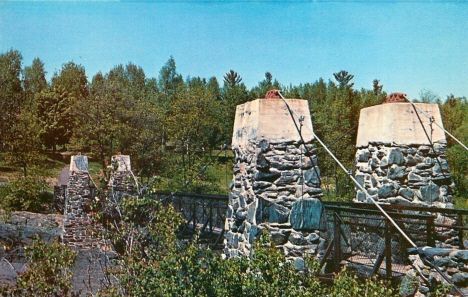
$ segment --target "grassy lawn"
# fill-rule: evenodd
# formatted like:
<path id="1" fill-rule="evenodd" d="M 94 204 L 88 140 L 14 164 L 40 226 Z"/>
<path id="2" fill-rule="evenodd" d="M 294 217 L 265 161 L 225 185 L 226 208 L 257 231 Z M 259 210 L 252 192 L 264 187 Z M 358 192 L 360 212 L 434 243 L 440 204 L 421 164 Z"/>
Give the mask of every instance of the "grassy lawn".
<path id="1" fill-rule="evenodd" d="M 33 176 L 39 176 L 45 178 L 45 179 L 58 178 L 59 174 L 62 168 L 67 164 L 63 161 L 56 160 L 46 157 L 41 165 L 28 167 L 28 175 Z M 17 178 L 23 176 L 22 169 L 9 166 L 6 166 L 4 162 L 0 160 L 0 181 L 5 180 L 9 180 Z"/>
<path id="2" fill-rule="evenodd" d="M 222 151 L 210 166 L 207 166 L 205 173 L 205 181 L 214 187 L 209 186 L 204 192 L 211 192 L 221 194 L 228 194 L 230 190 L 229 185 L 232 180 L 232 173 L 234 162 L 234 154 L 230 151 Z M 36 176 L 45 180 L 48 184 L 47 191 L 53 191 L 53 186 L 58 184 L 59 174 L 64 167 L 69 165 L 69 156 L 56 154 L 55 156 L 44 156 L 44 160 L 39 165 L 28 168 L 28 176 Z M 23 176 L 22 169 L 4 165 L 6 164 L 0 160 L 0 183 L 5 183 Z M 108 177 L 108 172 L 102 169 L 100 163 L 89 160 L 89 171 L 93 181 L 99 187 L 103 187 L 106 179 L 102 177 Z M 183 186 L 183 181 L 178 181 L 167 178 L 164 178 L 166 186 L 160 185 L 164 188 L 168 187 L 168 190 L 175 190 L 172 188 L 179 188 Z M 201 164 L 199 164 L 199 167 L 193 169 L 197 172 L 202 169 L 204 165 L 207 165 L 211 158 L 205 155 Z M 216 156 L 220 151 L 213 151 L 211 156 Z"/>
<path id="3" fill-rule="evenodd" d="M 62 160 L 57 160 L 58 158 L 45 157 L 44 161 L 39 165 L 28 168 L 28 176 L 37 176 L 45 179 L 49 186 L 48 190 L 53 190 L 53 186 L 57 184 L 59 175 L 61 171 L 64 167 L 69 165 L 69 162 Z M 23 176 L 23 173 L 20 168 L 10 167 L 12 166 L 6 166 L 4 162 L 0 160 L 0 182 L 6 182 Z M 89 164 L 89 170 L 92 177 L 97 184 L 100 178 L 103 174 L 100 163 L 91 161 Z"/>
<path id="4" fill-rule="evenodd" d="M 215 163 L 207 169 L 207 174 L 211 176 L 210 177 L 214 178 L 215 182 L 219 185 L 220 190 L 220 194 L 228 194 L 230 190 L 229 188 L 229 184 L 231 183 L 233 175 L 233 163 L 231 162 L 227 162 L 225 163 Z"/>

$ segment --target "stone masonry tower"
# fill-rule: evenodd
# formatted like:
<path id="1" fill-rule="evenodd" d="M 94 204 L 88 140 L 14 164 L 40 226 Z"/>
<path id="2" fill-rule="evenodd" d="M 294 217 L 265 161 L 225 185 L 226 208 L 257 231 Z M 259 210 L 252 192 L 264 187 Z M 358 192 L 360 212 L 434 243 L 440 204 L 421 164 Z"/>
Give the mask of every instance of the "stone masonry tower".
<path id="1" fill-rule="evenodd" d="M 445 153 L 446 149 L 446 139 L 443 131 L 431 123 L 431 120 L 413 108 L 402 93 L 393 93 L 387 99 L 386 103 L 362 109 L 360 115 L 355 164 L 356 179 L 363 185 L 369 195 L 379 202 L 419 206 L 453 207 L 451 178 Z M 417 103 L 416 106 L 432 117 L 432 121 L 442 126 L 441 115 L 437 104 L 429 104 Z M 356 200 L 360 202 L 366 202 L 365 192 L 357 190 Z"/>
<path id="2" fill-rule="evenodd" d="M 325 227 L 325 217 L 321 201 L 322 193 L 320 186 L 320 171 L 317 165 L 316 151 L 311 143 L 313 139 L 311 118 L 307 101 L 295 99 L 286 100 L 291 109 L 295 111 L 294 119 L 302 132 L 303 143 L 293 121 L 291 113 L 283 100 L 278 98 L 271 99 L 259 99 L 237 106 L 232 143 L 232 148 L 236 157 L 236 163 L 234 167 L 234 176 L 231 189 L 225 227 L 225 252 L 228 257 L 247 256 L 251 254 L 253 241 L 262 229 L 268 229 L 274 242 L 300 270 L 304 265 L 303 254 L 316 254 L 322 239 L 319 231 Z"/>
<path id="3" fill-rule="evenodd" d="M 78 155 L 71 157 L 69 176 L 66 193 L 64 215 L 64 222 L 63 226 L 64 230 L 63 238 L 63 242 L 69 246 L 82 247 L 89 247 L 92 245 L 91 228 L 92 220 L 89 214 L 91 199 L 90 178 L 88 170 L 88 159 L 86 156 Z"/>
<path id="4" fill-rule="evenodd" d="M 135 182 L 131 172 L 130 155 L 123 155 L 119 154 L 112 156 L 110 168 L 111 171 L 108 186 L 114 196 L 119 197 L 126 195 L 130 195 L 134 194 L 134 190 Z"/>

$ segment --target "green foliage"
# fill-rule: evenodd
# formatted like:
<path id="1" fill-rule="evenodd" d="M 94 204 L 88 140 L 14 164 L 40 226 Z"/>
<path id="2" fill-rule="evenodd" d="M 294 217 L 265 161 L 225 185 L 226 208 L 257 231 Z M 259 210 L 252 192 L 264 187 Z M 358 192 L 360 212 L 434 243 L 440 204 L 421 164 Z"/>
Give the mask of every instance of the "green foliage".
<path id="1" fill-rule="evenodd" d="M 85 72 L 85 68 L 82 66 L 71 61 L 63 64 L 59 72 L 54 73 L 52 78 L 51 85 L 52 89 L 59 87 L 67 91 L 70 96 L 76 100 L 73 104 L 80 104 L 83 100 L 87 98 L 89 91 L 87 86 L 88 82 Z"/>
<path id="2" fill-rule="evenodd" d="M 468 152 L 457 143 L 452 138 L 448 137 L 447 142 L 448 146 L 447 155 L 447 159 L 450 165 L 452 179 L 456 185 L 455 190 L 455 202 L 457 207 L 466 208 L 468 207 L 466 200 L 466 197 L 468 193 L 468 183 L 467 179 L 468 169 Z M 450 95 L 440 107 L 442 119 L 444 124 L 444 128 L 458 138 L 462 143 L 467 144 L 468 142 L 468 103 L 465 97 L 457 97 Z"/>
<path id="3" fill-rule="evenodd" d="M 445 283 L 439 283 L 426 295 L 429 297 L 444 297 L 446 296 L 452 291 L 453 287 L 452 285 Z"/>
<path id="4" fill-rule="evenodd" d="M 4 151 L 3 144 L 5 140 L 11 133 L 10 129 L 13 126 L 17 116 L 23 106 L 23 92 L 20 79 L 22 56 L 20 52 L 16 50 L 10 49 L 9 51 L 0 54 L 0 131 L 0 151 Z"/>
<path id="5" fill-rule="evenodd" d="M 355 275 L 350 273 L 346 268 L 338 274 L 335 278 L 334 285 L 330 287 L 329 292 L 328 291 L 329 296 L 342 297 L 351 297 L 374 296 L 396 296 L 397 292 L 395 292 L 391 285 L 384 282 L 385 281 L 378 280 L 374 278 L 367 279 L 363 281 L 358 279 Z"/>
<path id="6" fill-rule="evenodd" d="M 71 269 L 75 262 L 76 254 L 77 253 L 57 242 L 48 244 L 36 237 L 31 244 L 25 247 L 24 253 L 28 263 L 26 270 L 22 272 L 17 276 L 15 285 L 5 285 L 0 287 L 0 294 L 3 296 L 79 296 L 76 294 L 72 293 L 72 289 L 71 280 L 73 275 Z"/>
<path id="7" fill-rule="evenodd" d="M 63 86 L 57 86 L 50 90 L 45 90 L 40 93 L 36 94 L 35 99 L 37 106 L 37 117 L 40 122 L 41 128 L 41 136 L 42 143 L 48 147 L 52 146 L 55 151 L 57 145 L 63 145 L 68 143 L 72 133 L 73 125 L 71 107 L 72 109 L 72 102 L 76 101 L 73 94 L 69 93 Z"/>
<path id="8" fill-rule="evenodd" d="M 29 94 L 33 96 L 38 93 L 47 88 L 47 83 L 45 75 L 47 74 L 44 68 L 44 64 L 39 58 L 35 58 L 31 66 L 25 66 L 23 73 L 23 79 L 24 91 Z"/>
<path id="9" fill-rule="evenodd" d="M 183 222 L 172 208 L 150 199 L 133 197 L 124 199 L 113 206 L 119 208 L 121 215 L 118 220 L 108 222 L 106 235 L 112 242 L 117 243 L 119 256 L 108 273 L 117 279 L 98 294 L 102 296 L 307 296 L 393 296 L 393 288 L 376 279 L 359 280 L 346 270 L 336 275 L 335 286 L 328 286 L 315 277 L 318 270 L 318 263 L 310 258 L 306 260 L 307 268 L 304 272 L 297 271 L 292 263 L 286 260 L 284 254 L 271 243 L 267 231 L 254 243 L 254 254 L 250 257 L 224 259 L 218 253 L 199 245 L 194 241 L 183 244 L 178 241 L 173 231 Z"/>
<path id="10" fill-rule="evenodd" d="M 43 162 L 44 157 L 41 153 L 41 143 L 39 135 L 41 130 L 39 123 L 32 113 L 25 109 L 19 114 L 18 114 L 14 124 L 10 127 L 9 132 L 4 138 L 5 142 L 4 145 L 5 151 L 2 155 L 2 158 L 5 162 L 8 165 L 21 168 L 24 177 L 28 176 L 28 169 L 35 165 L 39 165 Z"/>
<path id="11" fill-rule="evenodd" d="M 354 78 L 354 75 L 349 74 L 347 71 L 342 70 L 342 71 L 333 74 L 335 78 L 338 82 L 339 83 L 339 87 L 343 89 L 344 88 L 352 88 L 354 84 L 349 82 Z"/>
<path id="12" fill-rule="evenodd" d="M 240 85 L 241 81 L 242 83 L 242 78 L 238 73 L 233 70 L 231 70 L 225 75 L 224 76 L 224 81 L 225 85 L 230 87 L 232 88 L 236 86 L 236 85 Z"/>
<path id="13" fill-rule="evenodd" d="M 9 211 L 18 211 L 20 210 L 38 212 L 42 212 L 47 210 L 52 202 L 51 194 L 45 191 L 46 184 L 42 179 L 36 176 L 30 176 L 32 177 L 19 178 L 11 181 L 7 186 L 3 187 L 0 193 L 0 204 L 3 209 Z"/>

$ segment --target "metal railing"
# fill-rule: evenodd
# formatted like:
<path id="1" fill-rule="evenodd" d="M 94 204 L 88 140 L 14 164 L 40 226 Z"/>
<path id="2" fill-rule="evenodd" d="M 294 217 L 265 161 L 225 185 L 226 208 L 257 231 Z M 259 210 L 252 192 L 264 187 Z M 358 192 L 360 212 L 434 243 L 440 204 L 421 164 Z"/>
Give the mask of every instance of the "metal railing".
<path id="1" fill-rule="evenodd" d="M 408 265 L 410 264 L 408 250 L 412 246 L 395 229 L 386 217 L 371 204 L 340 202 L 324 202 L 328 220 L 328 229 L 331 235 L 329 243 L 321 262 L 322 267 L 329 264 L 332 269 L 338 269 L 345 264 L 353 267 L 366 276 L 371 276 L 378 273 L 388 278 L 406 275 Z M 433 246 L 463 248 L 463 231 L 468 230 L 463 224 L 463 217 L 468 215 L 468 210 L 432 208 L 407 206 L 381 205 L 404 232 L 419 246 Z M 450 245 L 446 243 L 447 231 L 455 238 Z M 448 216 L 449 224 L 442 222 Z"/>
<path id="2" fill-rule="evenodd" d="M 226 217 L 226 213 L 228 202 L 228 196 L 222 195 L 184 193 L 159 192 L 152 196 L 155 199 L 159 199 L 163 201 L 168 202 L 180 213 L 185 220 L 185 222 L 178 232 L 178 236 L 182 238 L 187 238 L 191 237 L 195 234 L 199 234 L 198 240 L 202 243 L 207 243 L 214 248 L 222 248 L 224 237 L 224 225 Z"/>
<path id="3" fill-rule="evenodd" d="M 322 259 L 323 263 L 332 261 L 334 265 L 338 265 L 345 260 L 349 263 L 371 266 L 370 274 L 381 273 L 390 276 L 403 272 L 399 268 L 407 264 L 407 251 L 408 245 L 405 241 L 373 204 L 346 202 L 332 202 L 324 201 L 324 205 L 328 220 L 328 232 L 332 235 L 326 254 Z M 447 247 L 446 241 L 451 241 L 449 246 L 464 249 L 464 234 L 468 229 L 464 224 L 468 215 L 468 210 L 394 205 L 380 205 L 411 238 L 419 246 Z M 152 197 L 170 204 L 181 214 L 185 221 L 178 231 L 179 238 L 186 238 L 199 234 L 198 240 L 213 247 L 222 248 L 224 237 L 224 226 L 229 198 L 225 195 L 186 193 L 157 192 Z M 65 197 L 66 186 L 55 188 L 55 197 Z M 59 204 L 65 202 L 61 199 Z"/>

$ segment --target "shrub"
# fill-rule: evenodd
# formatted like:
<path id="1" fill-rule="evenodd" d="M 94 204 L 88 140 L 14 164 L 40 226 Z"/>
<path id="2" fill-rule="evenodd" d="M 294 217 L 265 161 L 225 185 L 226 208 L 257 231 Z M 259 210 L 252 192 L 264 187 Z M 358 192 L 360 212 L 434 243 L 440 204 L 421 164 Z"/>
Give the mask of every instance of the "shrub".
<path id="1" fill-rule="evenodd" d="M 51 243 L 46 243 L 37 236 L 30 245 L 26 246 L 24 250 L 25 257 L 29 263 L 25 271 L 20 273 L 16 278 L 16 284 L 0 286 L 0 294 L 3 296 L 79 296 L 72 292 L 71 280 L 73 275 L 71 269 L 75 262 L 76 257 L 76 253 L 69 248 L 64 246 L 57 242 Z"/>
<path id="2" fill-rule="evenodd" d="M 4 186 L 0 194 L 0 203 L 3 209 L 10 211 L 20 211 L 18 210 L 38 212 L 44 211 L 44 206 L 52 203 L 53 198 L 51 194 L 45 191 L 46 183 L 42 179 L 35 177 L 27 177 L 25 178 L 20 178 L 13 180 L 5 187 Z"/>
<path id="3" fill-rule="evenodd" d="M 296 270 L 293 264 L 287 261 L 285 255 L 270 242 L 268 233 L 263 234 L 254 244 L 254 254 L 249 258 L 237 258 L 225 259 L 219 254 L 203 247 L 192 241 L 184 244 L 177 239 L 174 232 L 182 221 L 180 217 L 172 208 L 150 199 L 131 197 L 118 202 L 113 206 L 119 209 L 121 216 L 109 222 L 107 233 L 112 242 L 117 242 L 122 246 L 118 250 L 120 254 L 115 261 L 115 266 L 107 272 L 118 280 L 110 284 L 100 292 L 101 296 L 274 296 L 393 296 L 392 287 L 377 279 L 359 280 L 352 274 L 346 270 L 337 275 L 334 286 L 325 285 L 316 275 L 319 265 L 312 259 L 307 259 L 307 269 L 302 272 Z"/>

